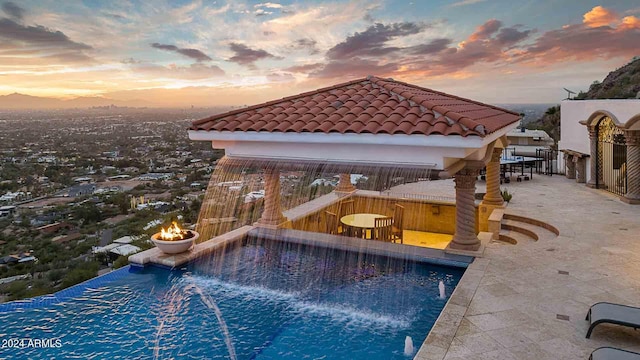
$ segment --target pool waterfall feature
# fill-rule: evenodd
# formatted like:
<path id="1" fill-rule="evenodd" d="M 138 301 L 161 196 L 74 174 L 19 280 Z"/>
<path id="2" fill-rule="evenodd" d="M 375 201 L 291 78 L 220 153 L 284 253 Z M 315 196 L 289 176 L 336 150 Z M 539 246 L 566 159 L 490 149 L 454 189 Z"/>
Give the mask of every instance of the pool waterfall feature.
<path id="1" fill-rule="evenodd" d="M 393 205 L 397 203 L 405 207 L 405 229 L 454 235 L 456 213 L 455 198 L 414 194 L 395 194 L 384 191 L 395 185 L 437 178 L 438 172 L 428 167 L 407 168 L 404 164 L 375 166 L 371 165 L 284 161 L 260 159 L 236 159 L 224 156 L 216 165 L 204 197 L 196 230 L 201 234 L 200 241 L 204 241 L 245 225 L 261 226 L 261 218 L 265 212 L 276 212 L 283 215 L 279 223 L 271 228 L 286 228 L 316 232 L 325 232 L 324 211 L 340 214 L 340 203 L 347 199 L 354 200 L 356 213 L 393 214 Z M 345 174 L 361 174 L 357 191 L 340 192 L 341 185 L 337 179 L 345 179 Z M 277 170 L 279 174 L 276 204 L 268 204 L 268 194 L 275 191 L 268 188 L 267 171 Z M 265 196 L 257 199 L 246 199 L 245 194 L 264 189 Z"/>

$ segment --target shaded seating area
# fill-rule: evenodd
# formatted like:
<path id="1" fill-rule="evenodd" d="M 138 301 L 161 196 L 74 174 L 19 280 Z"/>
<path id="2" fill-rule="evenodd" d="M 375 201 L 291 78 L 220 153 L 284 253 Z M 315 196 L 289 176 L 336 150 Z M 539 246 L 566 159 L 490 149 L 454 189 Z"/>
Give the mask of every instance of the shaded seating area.
<path id="1" fill-rule="evenodd" d="M 352 237 L 389 242 L 398 242 L 403 243 L 404 206 L 397 203 L 393 205 L 394 213 L 390 216 L 380 213 L 357 212 L 355 206 L 355 201 L 352 199 L 339 202 L 338 206 L 340 217 L 330 211 L 325 211 L 325 233 L 342 235 Z"/>
<path id="2" fill-rule="evenodd" d="M 610 347 L 600 347 L 592 352 L 588 360 L 640 360 L 640 353 L 633 352 L 621 349 Z"/>
<path id="3" fill-rule="evenodd" d="M 593 330 L 597 325 L 606 323 L 630 327 L 636 329 L 640 329 L 640 308 L 624 305 L 606 302 L 600 302 L 591 306 L 587 314 L 586 319 L 590 324 L 585 338 L 590 338 Z"/>

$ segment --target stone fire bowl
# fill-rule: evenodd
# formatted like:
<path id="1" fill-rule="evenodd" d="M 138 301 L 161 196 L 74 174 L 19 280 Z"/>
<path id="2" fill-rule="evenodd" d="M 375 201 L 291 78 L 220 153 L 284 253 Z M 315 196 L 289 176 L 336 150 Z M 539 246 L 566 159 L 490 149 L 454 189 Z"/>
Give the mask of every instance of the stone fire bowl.
<path id="1" fill-rule="evenodd" d="M 151 239 L 159 249 L 163 252 L 167 254 L 177 254 L 185 252 L 191 248 L 196 240 L 198 239 L 199 235 L 196 231 L 190 230 L 195 235 L 190 238 L 181 240 L 170 241 L 160 240 L 160 232 L 152 235 Z"/>

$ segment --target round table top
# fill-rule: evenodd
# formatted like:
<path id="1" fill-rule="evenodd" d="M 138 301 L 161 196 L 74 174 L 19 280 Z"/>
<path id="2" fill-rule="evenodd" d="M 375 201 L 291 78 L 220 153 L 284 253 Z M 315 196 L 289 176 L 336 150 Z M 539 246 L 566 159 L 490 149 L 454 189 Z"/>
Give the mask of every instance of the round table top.
<path id="1" fill-rule="evenodd" d="M 375 228 L 375 219 L 379 218 L 386 217 L 386 215 L 362 213 L 357 214 L 353 214 L 344 216 L 340 219 L 341 223 L 345 224 L 345 225 L 353 227 L 366 228 Z"/>

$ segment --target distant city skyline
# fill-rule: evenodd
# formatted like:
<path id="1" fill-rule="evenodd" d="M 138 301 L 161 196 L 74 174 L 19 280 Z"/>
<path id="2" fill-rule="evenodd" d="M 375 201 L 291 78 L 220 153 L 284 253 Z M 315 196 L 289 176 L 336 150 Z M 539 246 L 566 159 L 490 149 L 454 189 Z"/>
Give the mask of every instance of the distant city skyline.
<path id="1" fill-rule="evenodd" d="M 584 1 L 544 0 L 534 1 L 480 0 L 442 1 L 289 1 L 271 2 L 243 1 L 64 1 L 0 1 L 0 96 L 14 93 L 65 99 L 86 96 L 102 96 L 120 101 L 139 100 L 147 105 L 164 106 L 234 106 L 257 103 L 371 75 L 387 77 L 489 103 L 555 103 L 566 97 L 565 87 L 575 91 L 586 90 L 593 81 L 601 81 L 607 74 L 640 54 L 640 5 L 636 0 Z"/>

